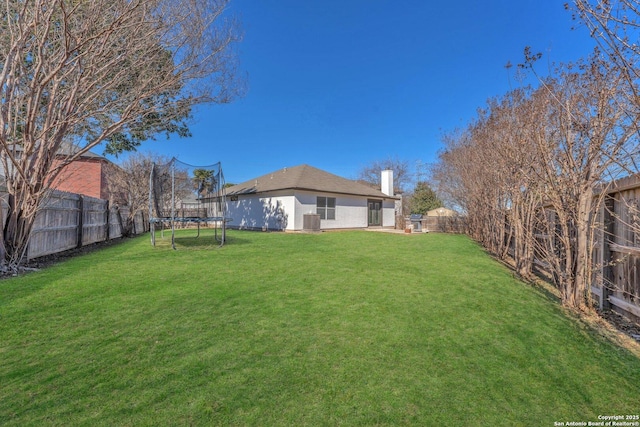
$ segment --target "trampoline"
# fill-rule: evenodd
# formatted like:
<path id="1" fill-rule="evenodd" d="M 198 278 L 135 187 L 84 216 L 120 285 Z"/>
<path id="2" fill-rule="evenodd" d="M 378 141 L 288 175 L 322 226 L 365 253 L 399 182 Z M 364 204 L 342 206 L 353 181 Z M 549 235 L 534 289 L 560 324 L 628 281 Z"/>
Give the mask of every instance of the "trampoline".
<path id="1" fill-rule="evenodd" d="M 214 239 L 221 246 L 226 242 L 226 224 L 232 220 L 227 215 L 227 210 L 224 177 L 220 163 L 204 166 L 189 165 L 174 158 L 166 164 L 152 164 L 149 182 L 149 217 L 152 245 L 156 246 L 156 232 L 159 228 L 163 239 L 165 229 L 171 230 L 171 248 L 176 249 L 176 240 L 175 231 L 177 227 L 187 228 L 195 225 L 197 229 L 196 239 L 200 237 L 201 226 L 214 227 Z"/>

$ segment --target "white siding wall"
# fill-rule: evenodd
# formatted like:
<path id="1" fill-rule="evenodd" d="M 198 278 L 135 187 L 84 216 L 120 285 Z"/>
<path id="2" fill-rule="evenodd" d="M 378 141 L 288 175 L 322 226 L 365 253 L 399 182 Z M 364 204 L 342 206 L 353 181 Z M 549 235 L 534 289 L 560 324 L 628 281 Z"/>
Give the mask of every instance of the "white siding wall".
<path id="1" fill-rule="evenodd" d="M 336 221 L 329 220 L 321 221 L 322 228 L 366 228 L 368 224 L 367 223 L 367 198 L 342 196 L 336 196 Z"/>
<path id="2" fill-rule="evenodd" d="M 293 195 L 279 194 L 274 194 L 269 197 L 249 196 L 239 196 L 237 201 L 227 200 L 228 216 L 233 219 L 228 225 L 233 228 L 246 229 L 289 230 L 295 230 L 294 226 L 293 215 L 295 211 L 295 201 Z"/>
<path id="3" fill-rule="evenodd" d="M 317 196 L 336 197 L 336 220 L 321 220 L 321 229 L 366 228 L 368 219 L 368 199 L 364 197 L 349 196 L 327 193 L 296 191 L 294 195 L 289 195 L 284 192 L 273 193 L 270 197 L 248 196 L 239 196 L 237 201 L 227 200 L 228 215 L 234 220 L 228 224 L 231 228 L 249 229 L 288 230 L 286 231 L 302 230 L 304 214 L 316 213 Z M 384 200 L 383 205 L 383 226 L 392 228 L 395 224 L 395 204 L 393 200 Z"/>
<path id="4" fill-rule="evenodd" d="M 295 218 L 296 230 L 303 230 L 303 218 L 305 214 L 316 214 L 316 193 L 311 193 L 301 192 L 297 191 L 295 194 L 296 205 Z"/>
<path id="5" fill-rule="evenodd" d="M 395 227 L 395 218 L 396 208 L 394 200 L 383 200 L 382 224 L 383 227 Z"/>
<path id="6" fill-rule="evenodd" d="M 300 220 L 300 227 L 296 229 L 302 229 L 302 225 L 303 215 L 307 213 L 316 213 L 317 196 L 336 197 L 336 220 L 321 220 L 321 229 L 360 228 L 366 228 L 368 225 L 368 216 L 367 212 L 368 206 L 368 199 L 365 197 L 349 196 L 326 193 L 296 192 L 296 221 Z M 394 207 L 394 200 L 383 202 L 383 226 L 395 226 Z"/>

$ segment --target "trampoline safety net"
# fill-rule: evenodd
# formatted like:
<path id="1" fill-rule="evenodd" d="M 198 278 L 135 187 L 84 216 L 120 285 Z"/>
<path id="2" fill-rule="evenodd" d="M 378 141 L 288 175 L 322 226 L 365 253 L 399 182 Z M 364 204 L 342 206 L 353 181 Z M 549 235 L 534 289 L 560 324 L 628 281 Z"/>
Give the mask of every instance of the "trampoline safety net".
<path id="1" fill-rule="evenodd" d="M 223 246 L 226 238 L 226 223 L 231 220 L 227 215 L 224 177 L 220 163 L 204 166 L 189 165 L 174 158 L 169 162 L 165 164 L 152 164 L 149 182 L 149 217 L 151 233 L 151 242 L 155 247 L 155 234 L 156 228 L 171 228 L 171 245 L 175 250 L 175 230 L 177 225 L 197 225 L 197 237 L 200 237 L 200 225 L 215 228 L 214 238 Z"/>

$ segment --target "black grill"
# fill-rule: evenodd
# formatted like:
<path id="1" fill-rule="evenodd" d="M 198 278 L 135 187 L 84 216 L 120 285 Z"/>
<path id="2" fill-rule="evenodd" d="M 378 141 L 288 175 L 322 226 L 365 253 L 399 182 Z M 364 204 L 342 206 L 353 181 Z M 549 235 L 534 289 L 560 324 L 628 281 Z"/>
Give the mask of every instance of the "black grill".
<path id="1" fill-rule="evenodd" d="M 415 231 L 422 231 L 422 224 L 421 222 L 422 218 L 422 214 L 411 214 L 410 216 L 410 220 Z"/>

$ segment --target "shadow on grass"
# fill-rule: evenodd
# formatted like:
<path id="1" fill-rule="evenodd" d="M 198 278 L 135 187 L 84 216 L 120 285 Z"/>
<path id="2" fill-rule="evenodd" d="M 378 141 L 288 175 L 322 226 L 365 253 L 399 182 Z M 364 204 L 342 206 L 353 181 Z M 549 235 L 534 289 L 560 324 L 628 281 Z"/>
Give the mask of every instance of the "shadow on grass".
<path id="1" fill-rule="evenodd" d="M 517 274 L 512 263 L 501 259 L 493 255 L 488 251 L 486 249 L 482 248 L 485 254 L 504 266 L 508 269 L 514 278 L 528 284 L 538 291 L 547 301 L 554 303 L 560 303 L 560 297 L 558 289 L 554 287 L 550 277 L 543 271 L 537 268 L 533 269 L 531 278 L 525 278 Z"/>
<path id="2" fill-rule="evenodd" d="M 548 300 L 554 303 L 560 303 L 561 299 L 558 290 L 553 284 L 550 277 L 545 273 L 539 269 L 535 268 L 533 272 L 534 279 L 526 282 L 530 284 L 535 288 Z"/>
<path id="3" fill-rule="evenodd" d="M 208 250 L 215 249 L 230 245 L 239 245 L 252 243 L 250 240 L 240 237 L 235 233 L 227 231 L 224 245 L 221 246 L 221 233 L 219 230 L 217 235 L 211 230 L 202 230 L 199 237 L 196 230 L 181 230 L 176 232 L 175 239 L 175 245 L 177 250 Z M 165 232 L 165 236 L 160 238 L 156 237 L 156 244 L 162 246 L 171 245 L 171 234 Z"/>

